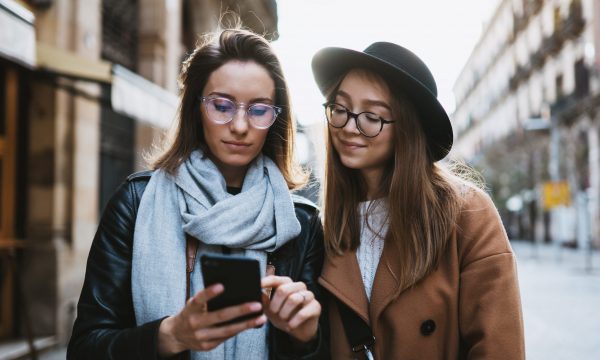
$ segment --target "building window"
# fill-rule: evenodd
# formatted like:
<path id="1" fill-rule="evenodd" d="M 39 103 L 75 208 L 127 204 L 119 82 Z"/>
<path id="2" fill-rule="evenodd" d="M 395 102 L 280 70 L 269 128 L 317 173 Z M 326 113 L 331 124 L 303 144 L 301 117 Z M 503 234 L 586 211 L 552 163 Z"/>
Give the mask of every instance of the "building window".
<path id="1" fill-rule="evenodd" d="M 575 63 L 575 95 L 578 97 L 586 97 L 589 93 L 589 70 L 582 58 Z"/>
<path id="2" fill-rule="evenodd" d="M 557 75 L 555 80 L 556 96 L 556 100 L 558 100 L 562 98 L 564 94 L 563 91 L 563 75 L 561 74 L 562 75 Z"/>
<path id="3" fill-rule="evenodd" d="M 102 58 L 121 65 L 133 71 L 136 70 L 138 46 L 138 37 L 139 7 L 138 0 L 102 0 L 102 45 L 101 54 Z"/>
<path id="4" fill-rule="evenodd" d="M 100 164 L 100 213 L 117 188 L 134 169 L 134 164 L 135 124 L 133 119 L 120 114 L 116 112 L 110 107 L 104 106 L 101 109 L 101 123 Z M 106 98 L 110 92 L 110 89 L 105 85 L 102 90 Z"/>

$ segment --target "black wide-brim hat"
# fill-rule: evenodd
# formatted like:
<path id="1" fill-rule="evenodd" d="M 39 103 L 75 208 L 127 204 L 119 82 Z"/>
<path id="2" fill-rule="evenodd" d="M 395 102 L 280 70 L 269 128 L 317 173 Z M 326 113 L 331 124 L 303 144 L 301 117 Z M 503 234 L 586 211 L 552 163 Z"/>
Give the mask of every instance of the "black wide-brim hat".
<path id="1" fill-rule="evenodd" d="M 434 161 L 442 160 L 449 152 L 453 143 L 453 132 L 449 117 L 443 107 L 437 99 L 437 88 L 434 78 L 424 62 L 408 49 L 389 42 L 378 42 L 372 44 L 362 52 L 343 48 L 331 47 L 322 49 L 315 54 L 312 60 L 312 68 L 315 79 L 321 91 L 324 95 L 334 87 L 339 78 L 353 68 L 361 68 L 370 70 L 378 74 L 392 86 L 401 90 L 413 103 L 418 113 L 421 124 L 427 139 L 428 146 Z"/>

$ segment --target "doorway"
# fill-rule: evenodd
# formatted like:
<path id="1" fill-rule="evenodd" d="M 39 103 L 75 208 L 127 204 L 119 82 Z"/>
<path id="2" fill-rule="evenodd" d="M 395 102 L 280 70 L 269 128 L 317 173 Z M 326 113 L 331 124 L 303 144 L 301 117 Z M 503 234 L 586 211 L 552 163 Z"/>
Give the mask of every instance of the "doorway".
<path id="1" fill-rule="evenodd" d="M 18 70 L 10 66 L 0 63 L 0 282 L 0 339 L 13 336 L 16 320 L 14 316 L 15 305 L 16 253 L 18 246 L 18 242 L 15 238 L 16 156 L 17 122 L 19 106 L 19 74 Z"/>

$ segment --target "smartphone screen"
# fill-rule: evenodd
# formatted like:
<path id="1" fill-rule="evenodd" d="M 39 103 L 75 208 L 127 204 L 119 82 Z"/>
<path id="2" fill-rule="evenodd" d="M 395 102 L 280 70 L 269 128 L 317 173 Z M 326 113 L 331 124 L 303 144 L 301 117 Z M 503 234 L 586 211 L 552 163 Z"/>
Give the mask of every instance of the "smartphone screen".
<path id="1" fill-rule="evenodd" d="M 218 283 L 221 283 L 224 287 L 224 292 L 215 298 L 208 301 L 207 306 L 208 310 L 212 311 L 252 301 L 261 302 L 260 271 L 259 262 L 255 259 L 239 256 L 235 256 L 215 254 L 203 254 L 200 259 L 203 278 L 205 287 Z M 234 319 L 223 324 L 232 323 L 255 317 L 262 312 L 258 312 Z"/>

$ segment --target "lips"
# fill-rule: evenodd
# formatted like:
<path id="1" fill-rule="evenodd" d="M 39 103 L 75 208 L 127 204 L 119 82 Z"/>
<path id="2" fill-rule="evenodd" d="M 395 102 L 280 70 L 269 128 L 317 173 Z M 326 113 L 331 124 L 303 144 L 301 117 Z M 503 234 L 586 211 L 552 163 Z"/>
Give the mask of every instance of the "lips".
<path id="1" fill-rule="evenodd" d="M 252 144 L 248 143 L 237 141 L 224 141 L 222 142 L 228 145 L 238 146 L 243 147 L 247 147 L 251 145 Z"/>
<path id="2" fill-rule="evenodd" d="M 351 141 L 341 140 L 340 139 L 340 143 L 345 147 L 349 149 L 357 149 L 366 147 L 366 145 Z"/>

